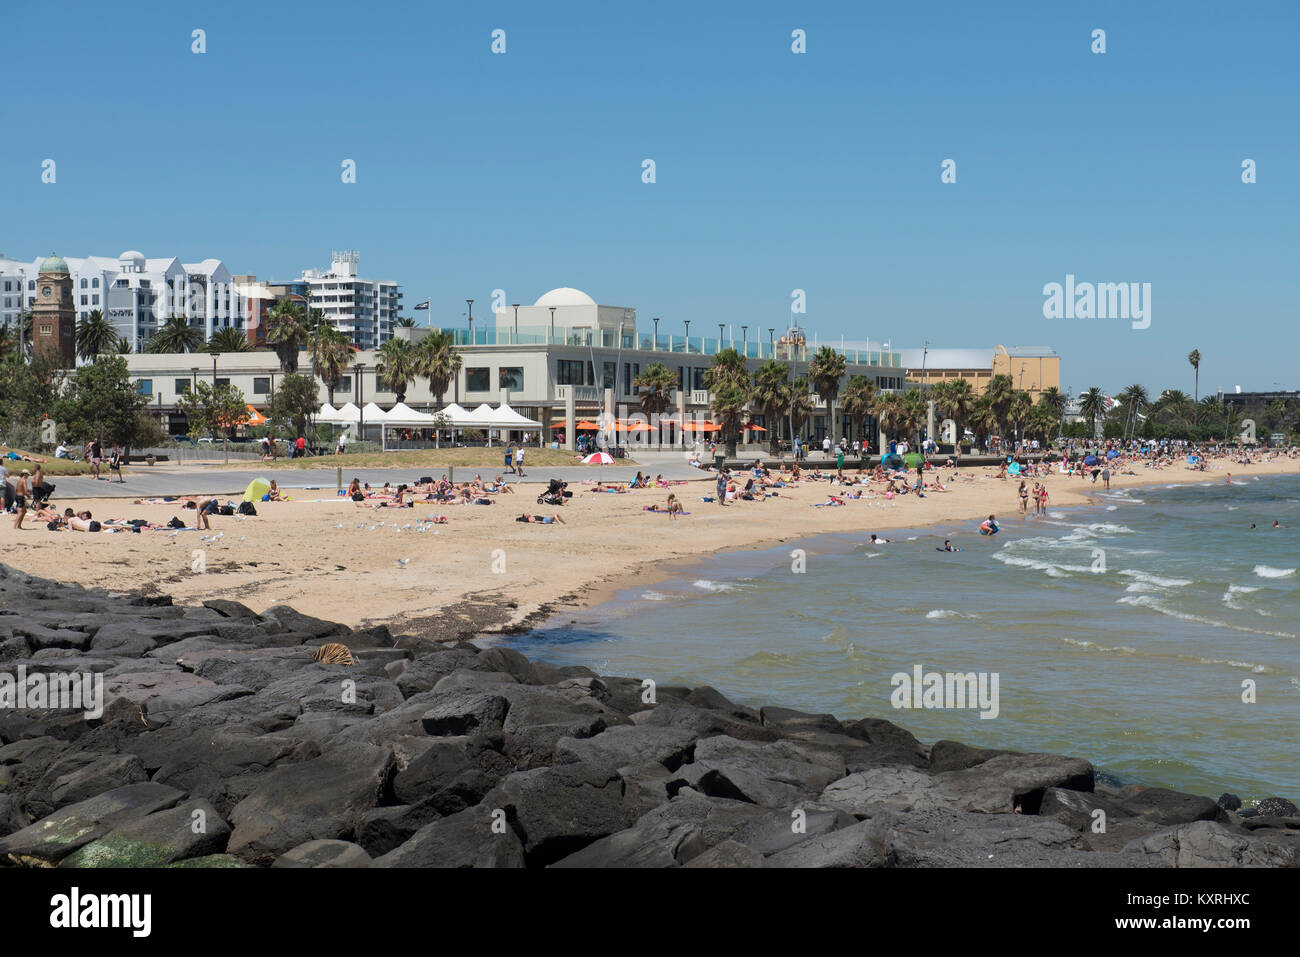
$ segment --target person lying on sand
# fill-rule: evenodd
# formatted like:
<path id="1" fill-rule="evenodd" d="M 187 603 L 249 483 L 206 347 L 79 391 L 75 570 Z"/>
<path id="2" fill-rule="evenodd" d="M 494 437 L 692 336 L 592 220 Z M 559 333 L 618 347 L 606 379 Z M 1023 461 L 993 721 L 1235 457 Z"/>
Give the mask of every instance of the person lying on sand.
<path id="1" fill-rule="evenodd" d="M 551 524 L 558 522 L 561 524 L 567 524 L 563 518 L 558 513 L 550 516 L 535 515 L 524 513 L 515 520 L 518 522 L 542 524 Z"/>

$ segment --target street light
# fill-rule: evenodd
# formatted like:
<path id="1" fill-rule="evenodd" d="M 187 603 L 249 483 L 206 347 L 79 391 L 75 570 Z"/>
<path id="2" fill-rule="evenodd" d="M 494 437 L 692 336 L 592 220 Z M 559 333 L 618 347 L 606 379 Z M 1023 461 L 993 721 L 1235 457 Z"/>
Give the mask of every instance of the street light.
<path id="1" fill-rule="evenodd" d="M 518 327 L 518 309 L 521 304 L 513 304 L 514 312 L 514 332 L 516 343 L 517 345 Z"/>
<path id="2" fill-rule="evenodd" d="M 689 354 L 689 332 L 690 320 L 686 320 L 685 324 L 686 335 L 685 350 Z"/>
<path id="3" fill-rule="evenodd" d="M 472 310 L 473 299 L 468 299 L 466 300 L 468 307 L 468 327 L 470 344 L 473 344 L 473 340 L 472 323 L 473 323 Z"/>
<path id="4" fill-rule="evenodd" d="M 551 314 L 550 321 L 550 340 L 553 341 L 554 337 L 554 323 L 556 306 L 550 306 L 549 309 Z"/>
<path id="5" fill-rule="evenodd" d="M 356 385 L 357 403 L 359 411 L 358 432 L 358 436 L 359 440 L 364 440 L 364 434 L 363 430 L 364 424 L 363 383 L 363 375 L 365 367 L 364 363 L 359 362 L 355 364 L 356 378 L 357 376 Z"/>
<path id="6" fill-rule="evenodd" d="M 658 325 L 660 321 L 659 317 L 653 317 L 654 329 L 654 339 L 652 342 L 652 351 L 657 350 Z"/>
<path id="7" fill-rule="evenodd" d="M 723 335 L 725 324 L 723 323 L 719 323 L 719 334 L 718 347 L 720 352 L 722 347 Z"/>
<path id="8" fill-rule="evenodd" d="M 742 346 L 743 350 L 747 355 L 747 325 L 742 325 Z"/>

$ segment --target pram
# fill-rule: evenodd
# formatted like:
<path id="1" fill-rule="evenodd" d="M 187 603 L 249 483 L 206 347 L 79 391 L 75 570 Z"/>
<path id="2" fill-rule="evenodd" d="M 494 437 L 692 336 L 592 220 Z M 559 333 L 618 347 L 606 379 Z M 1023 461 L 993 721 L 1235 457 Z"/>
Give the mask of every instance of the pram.
<path id="1" fill-rule="evenodd" d="M 565 505 L 565 499 L 572 497 L 573 493 L 567 490 L 567 483 L 556 479 L 550 479 L 548 488 L 537 497 L 537 504 L 542 505 L 561 506 Z"/>

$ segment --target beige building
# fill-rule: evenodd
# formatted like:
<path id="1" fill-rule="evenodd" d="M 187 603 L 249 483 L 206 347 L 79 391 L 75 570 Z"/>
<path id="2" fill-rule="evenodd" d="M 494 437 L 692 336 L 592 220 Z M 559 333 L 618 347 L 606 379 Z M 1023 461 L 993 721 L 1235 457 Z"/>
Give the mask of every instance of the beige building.
<path id="1" fill-rule="evenodd" d="M 999 345 L 992 349 L 902 349 L 901 353 L 909 381 L 931 386 L 953 379 L 965 379 L 977 395 L 986 392 L 993 375 L 1009 375 L 1016 389 L 1029 392 L 1035 401 L 1046 388 L 1060 388 L 1060 356 L 1048 347 L 1007 347 Z"/>

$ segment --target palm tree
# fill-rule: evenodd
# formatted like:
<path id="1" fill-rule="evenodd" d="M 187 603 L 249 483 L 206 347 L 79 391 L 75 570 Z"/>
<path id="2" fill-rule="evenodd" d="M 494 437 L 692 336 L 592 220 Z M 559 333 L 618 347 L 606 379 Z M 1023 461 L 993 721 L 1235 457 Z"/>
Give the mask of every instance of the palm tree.
<path id="1" fill-rule="evenodd" d="M 1027 434 L 1038 439 L 1045 448 L 1057 427 L 1059 420 L 1058 414 L 1050 405 L 1042 403 L 1040 395 L 1040 401 L 1030 409 L 1025 426 Z"/>
<path id="2" fill-rule="evenodd" d="M 431 393 L 438 396 L 439 406 L 443 403 L 446 389 L 454 383 L 457 402 L 459 380 L 458 375 L 462 365 L 462 356 L 455 350 L 453 335 L 439 328 L 421 339 L 415 348 L 415 372 L 428 378 Z"/>
<path id="3" fill-rule="evenodd" d="M 1039 397 L 1039 403 L 1053 410 L 1059 419 L 1065 409 L 1067 402 L 1066 397 L 1060 392 L 1059 388 L 1052 386 L 1042 390 Z"/>
<path id="4" fill-rule="evenodd" d="M 1198 349 L 1193 349 L 1187 358 L 1194 370 L 1194 390 L 1193 403 L 1199 402 L 1199 366 L 1201 359 L 1201 355 Z M 1195 408 L 1193 423 L 1196 423 Z"/>
<path id="5" fill-rule="evenodd" d="M 956 434 L 956 455 L 960 456 L 961 441 L 976 398 L 975 393 L 967 379 L 958 378 L 945 381 L 930 390 L 930 394 L 941 414 L 953 420 Z"/>
<path id="6" fill-rule="evenodd" d="M 148 346 L 150 352 L 173 354 L 194 352 L 199 350 L 204 344 L 203 336 L 197 327 L 191 325 L 185 316 L 177 315 L 167 320 L 150 338 Z"/>
<path id="7" fill-rule="evenodd" d="M 322 381 L 326 387 L 331 405 L 333 404 L 335 391 L 351 361 L 353 350 L 349 338 L 326 323 L 321 323 L 314 331 L 311 338 L 312 370 Z"/>
<path id="8" fill-rule="evenodd" d="M 710 392 L 710 407 L 715 418 L 719 420 L 725 439 L 726 454 L 728 458 L 735 458 L 740 420 L 749 401 L 747 382 L 743 385 L 729 378 L 724 378 Z"/>
<path id="9" fill-rule="evenodd" d="M 265 338 L 267 342 L 272 345 L 279 359 L 282 372 L 286 374 L 296 374 L 298 365 L 298 353 L 308 337 L 307 312 L 303 306 L 285 298 L 277 301 L 267 312 Z"/>
<path id="10" fill-rule="evenodd" d="M 1033 406 L 1032 398 L 1028 392 L 1016 390 L 1013 394 L 1008 406 L 1007 416 L 1009 424 L 1015 426 L 1018 437 L 1028 419 Z"/>
<path id="11" fill-rule="evenodd" d="M 865 455 L 870 442 L 865 431 L 865 421 L 872 411 L 876 394 L 878 390 L 875 381 L 870 377 L 862 375 L 854 375 L 848 381 L 843 394 L 842 409 L 844 414 L 848 415 L 852 424 L 854 433 L 862 439 L 862 447 Z"/>
<path id="12" fill-rule="evenodd" d="M 396 395 L 398 403 L 404 402 L 407 387 L 419 374 L 417 352 L 410 342 L 404 339 L 390 338 L 383 343 L 378 351 L 379 362 L 375 371 Z"/>
<path id="13" fill-rule="evenodd" d="M 416 324 L 414 320 L 408 317 L 400 317 L 395 320 L 394 325 L 395 328 L 414 328 Z"/>
<path id="14" fill-rule="evenodd" d="M 786 363 L 776 359 L 768 359 L 753 374 L 753 385 L 751 391 L 751 401 L 760 411 L 768 428 L 769 450 L 770 454 L 776 454 L 778 439 L 778 425 L 789 405 L 790 396 L 789 383 L 790 368 Z"/>
<path id="15" fill-rule="evenodd" d="M 827 405 L 832 441 L 838 441 L 840 430 L 837 418 L 836 402 L 840 389 L 840 382 L 844 377 L 846 369 L 846 361 L 845 356 L 828 346 L 822 346 L 815 354 L 810 362 L 808 376 L 814 390 Z"/>
<path id="16" fill-rule="evenodd" d="M 987 393 L 978 397 L 972 405 L 969 417 L 969 425 L 975 432 L 978 444 L 987 447 L 988 439 L 999 427 L 999 421 L 990 396 Z"/>
<path id="17" fill-rule="evenodd" d="M 663 413 L 671 405 L 671 394 L 678 386 L 676 374 L 660 361 L 651 364 L 634 380 L 633 385 L 637 388 L 642 410 L 647 416 Z"/>
<path id="18" fill-rule="evenodd" d="M 991 377 L 985 394 L 989 397 L 990 406 L 996 419 L 1000 437 L 1005 443 L 1007 430 L 1008 414 L 1015 391 L 1013 378 L 1006 374 L 998 374 Z"/>
<path id="19" fill-rule="evenodd" d="M 1136 430 L 1138 422 L 1138 416 L 1149 404 L 1149 398 L 1146 388 L 1139 383 L 1134 383 L 1122 390 L 1117 397 L 1124 406 L 1126 411 L 1126 424 L 1131 422 L 1132 428 Z"/>
<path id="20" fill-rule="evenodd" d="M 114 351 L 118 338 L 115 327 L 106 320 L 100 309 L 90 310 L 76 326 L 76 346 L 79 357 L 83 359 L 92 359 L 96 356 Z"/>
<path id="21" fill-rule="evenodd" d="M 119 355 L 128 355 L 133 353 L 133 351 L 130 339 L 123 337 L 119 337 L 113 347 L 113 351 Z"/>
<path id="22" fill-rule="evenodd" d="M 901 427 L 905 425 L 906 413 L 905 401 L 901 394 L 878 392 L 873 399 L 871 410 L 876 419 L 885 440 L 880 451 L 882 456 L 886 454 L 886 444 L 891 437 L 899 432 Z"/>
<path id="23" fill-rule="evenodd" d="M 250 351 L 247 336 L 242 330 L 234 327 L 223 327 L 214 332 L 208 343 L 207 350 L 211 353 L 234 353 Z"/>
<path id="24" fill-rule="evenodd" d="M 1080 413 L 1090 420 L 1090 438 L 1096 436 L 1097 417 L 1106 411 L 1106 398 L 1098 387 L 1092 387 L 1080 397 Z"/>

